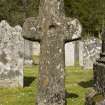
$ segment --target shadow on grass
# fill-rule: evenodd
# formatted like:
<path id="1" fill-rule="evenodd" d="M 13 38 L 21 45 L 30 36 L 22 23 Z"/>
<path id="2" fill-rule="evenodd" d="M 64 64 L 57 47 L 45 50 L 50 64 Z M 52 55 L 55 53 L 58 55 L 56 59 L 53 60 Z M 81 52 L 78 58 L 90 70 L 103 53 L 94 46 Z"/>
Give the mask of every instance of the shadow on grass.
<path id="1" fill-rule="evenodd" d="M 66 92 L 66 98 L 78 98 L 80 96 L 74 93 L 72 93 Z"/>
<path id="2" fill-rule="evenodd" d="M 88 80 L 90 81 L 83 81 L 77 84 L 84 88 L 94 87 L 93 86 L 93 80 Z"/>
<path id="3" fill-rule="evenodd" d="M 24 80 L 24 87 L 26 87 L 30 86 L 32 82 L 37 78 L 33 77 L 26 77 L 25 75 Z"/>

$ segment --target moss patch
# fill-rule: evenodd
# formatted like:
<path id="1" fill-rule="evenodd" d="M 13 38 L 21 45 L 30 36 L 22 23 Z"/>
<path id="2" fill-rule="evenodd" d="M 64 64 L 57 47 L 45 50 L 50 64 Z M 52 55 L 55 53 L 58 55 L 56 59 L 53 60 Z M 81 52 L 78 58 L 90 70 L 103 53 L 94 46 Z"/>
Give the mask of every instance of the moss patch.
<path id="1" fill-rule="evenodd" d="M 104 99 L 103 95 L 100 94 L 96 94 L 93 98 L 93 100 L 95 103 L 103 101 L 105 98 Z"/>

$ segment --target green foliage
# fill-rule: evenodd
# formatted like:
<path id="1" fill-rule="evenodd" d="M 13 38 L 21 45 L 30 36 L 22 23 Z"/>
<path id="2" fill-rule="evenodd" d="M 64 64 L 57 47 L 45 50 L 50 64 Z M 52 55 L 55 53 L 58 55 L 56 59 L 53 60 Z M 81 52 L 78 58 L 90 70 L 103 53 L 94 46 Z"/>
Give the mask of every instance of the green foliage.
<path id="1" fill-rule="evenodd" d="M 19 24 L 22 25 L 26 17 L 35 16 L 37 15 L 38 9 L 38 0 L 26 0 L 26 4 L 25 5 L 23 1 L 25 0 L 1 0 L 0 3 L 0 20 L 6 19 L 5 20 L 9 21 L 10 24 L 13 25 Z"/>
<path id="2" fill-rule="evenodd" d="M 92 35 L 96 35 L 100 32 L 101 32 L 105 22 L 105 0 L 65 0 L 65 5 L 66 15 L 68 16 L 77 17 L 79 19 L 83 26 L 83 33 L 84 35 L 88 33 L 91 33 Z"/>
<path id="3" fill-rule="evenodd" d="M 37 94 L 37 87 L 38 71 L 39 66 L 38 68 L 38 66 L 34 66 L 30 67 L 29 66 L 25 66 L 24 73 L 24 83 L 25 87 L 24 88 L 20 88 L 8 89 L 0 88 L 0 105 L 35 105 L 35 98 Z M 85 97 L 85 93 L 89 90 L 87 89 L 91 89 L 92 83 L 91 81 L 92 77 L 92 70 L 84 70 L 79 67 L 67 67 L 65 71 L 66 73 L 65 84 L 67 96 L 67 105 L 84 105 Z"/>
<path id="4" fill-rule="evenodd" d="M 65 2 L 65 11 L 67 16 L 74 17 L 78 18 L 82 24 L 83 28 L 83 35 L 91 34 L 96 36 L 97 35 L 101 32 L 103 27 L 104 27 L 105 21 L 105 0 L 64 0 Z M 0 20 L 2 20 L 4 19 L 8 21 L 13 25 L 19 24 L 22 25 L 25 19 L 25 18 L 35 16 L 37 16 L 38 12 L 38 8 L 39 2 L 41 0 L 0 0 Z"/>

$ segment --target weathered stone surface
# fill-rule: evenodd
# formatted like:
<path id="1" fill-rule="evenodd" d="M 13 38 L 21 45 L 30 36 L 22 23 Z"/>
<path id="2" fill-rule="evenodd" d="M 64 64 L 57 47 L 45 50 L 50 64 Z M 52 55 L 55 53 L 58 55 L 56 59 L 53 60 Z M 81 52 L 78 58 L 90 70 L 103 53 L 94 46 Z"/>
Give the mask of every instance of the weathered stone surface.
<path id="1" fill-rule="evenodd" d="M 40 56 L 40 43 L 36 42 L 33 42 L 32 47 L 32 55 Z"/>
<path id="2" fill-rule="evenodd" d="M 39 58 L 40 54 L 40 44 L 37 42 L 33 42 L 33 48 L 32 52 L 33 58 L 32 56 L 33 60 L 33 64 L 38 65 L 39 64 L 40 56 Z"/>
<path id="3" fill-rule="evenodd" d="M 20 26 L 12 27 L 5 21 L 1 21 L 0 26 L 0 87 L 22 87 L 23 85 L 23 57 L 24 49 L 23 51 L 24 45 L 23 39 L 24 40 L 21 36 L 22 28 Z"/>
<path id="4" fill-rule="evenodd" d="M 96 60 L 96 63 L 95 61 L 93 69 L 94 73 L 94 77 L 95 85 L 95 89 L 100 93 L 105 96 L 105 47 L 104 49 L 105 45 L 104 47 L 105 38 L 103 37 L 105 37 L 105 33 L 103 31 L 102 36 L 102 53 L 100 54 L 100 58 Z"/>
<path id="5" fill-rule="evenodd" d="M 77 42 L 70 42 L 65 44 L 65 66 L 72 66 L 77 65 L 78 62 L 79 64 L 79 57 L 81 59 L 79 55 L 80 54 L 82 50 L 78 48 L 81 47 L 79 43 L 81 42 L 79 41 L 75 41 Z M 77 37 L 81 35 L 80 34 L 82 33 L 79 32 L 75 33 L 76 38 Z M 78 30 L 82 30 L 81 27 L 79 27 L 80 29 Z M 79 54 L 79 52 L 80 52 L 80 53 Z"/>
<path id="6" fill-rule="evenodd" d="M 33 50 L 32 46 L 33 48 L 33 43 L 31 41 L 25 40 L 24 41 L 24 64 L 27 65 L 32 65 L 32 48 Z"/>
<path id="7" fill-rule="evenodd" d="M 100 58 L 97 60 L 96 61 L 93 66 L 94 81 L 94 85 L 95 87 L 94 88 L 96 92 L 96 94 L 91 97 L 90 96 L 92 95 L 87 95 L 86 101 L 86 105 L 105 105 L 105 51 L 104 46 L 105 48 L 104 44 L 105 38 L 104 40 L 105 33 L 102 33 L 102 53 L 100 54 Z M 90 92 L 89 94 L 91 94 Z"/>
<path id="8" fill-rule="evenodd" d="M 74 57 L 74 53 L 75 43 L 71 42 L 67 43 L 65 45 L 65 66 L 74 66 L 74 60 L 75 62 Z"/>
<path id="9" fill-rule="evenodd" d="M 77 19 L 73 19 L 66 17 L 65 18 L 63 4 L 64 6 L 63 0 L 42 0 L 40 1 L 39 16 L 36 18 L 30 18 L 26 20 L 23 26 L 23 37 L 26 39 L 33 41 L 39 41 L 40 43 L 40 50 L 41 48 L 40 57 L 40 64 L 39 77 L 38 90 L 39 90 L 37 98 L 37 104 L 40 105 L 65 105 L 65 95 L 64 74 L 65 76 L 64 69 L 65 64 L 64 61 L 64 45 L 66 42 L 76 40 L 80 38 L 80 36 L 80 34 L 78 34 L 79 36 L 76 36 L 77 34 L 78 33 L 81 33 L 81 26 L 78 20 Z"/>
<path id="10" fill-rule="evenodd" d="M 105 64 L 100 63 L 96 62 L 94 65 L 93 69 L 94 73 L 94 76 L 95 88 L 98 92 L 103 94 L 104 96 L 105 94 L 105 74 L 104 76 L 105 72 Z"/>
<path id="11" fill-rule="evenodd" d="M 65 45 L 65 65 L 68 66 L 74 66 L 75 64 L 76 63 L 77 63 L 85 69 L 93 69 L 93 65 L 96 59 L 98 59 L 100 54 L 101 50 L 102 41 L 100 39 L 93 37 L 91 37 L 87 39 L 83 39 L 75 43 L 76 42 L 70 42 Z M 103 56 L 102 53 L 101 56 Z M 76 44 L 77 43 L 79 44 Z M 73 59 L 70 59 L 71 58 Z"/>
<path id="12" fill-rule="evenodd" d="M 86 40 L 83 40 L 84 45 L 82 46 L 84 46 L 83 51 L 83 65 L 84 69 L 92 69 L 93 68 L 93 64 L 95 61 L 95 60 L 99 58 L 99 55 L 101 51 L 101 40 L 100 40 L 96 38 L 92 37 Z"/>
<path id="13" fill-rule="evenodd" d="M 84 55 L 83 51 L 84 45 L 83 41 L 79 41 L 79 65 L 83 67 L 83 55 Z"/>

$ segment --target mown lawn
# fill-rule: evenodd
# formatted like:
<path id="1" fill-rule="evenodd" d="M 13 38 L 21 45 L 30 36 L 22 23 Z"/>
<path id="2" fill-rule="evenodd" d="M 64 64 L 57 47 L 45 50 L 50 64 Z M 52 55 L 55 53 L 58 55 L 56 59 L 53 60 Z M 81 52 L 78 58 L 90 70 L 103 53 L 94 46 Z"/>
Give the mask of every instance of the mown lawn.
<path id="1" fill-rule="evenodd" d="M 7 89 L 0 88 L 0 105 L 35 105 L 35 99 L 37 92 L 37 84 L 38 70 L 38 66 L 34 66 L 32 67 L 25 67 L 24 70 L 24 83 L 25 87 L 22 89 L 23 88 Z M 70 67 L 66 68 L 66 78 L 65 83 L 66 89 L 67 105 L 84 105 L 84 101 L 85 93 L 89 90 L 87 89 L 91 89 L 92 85 L 92 70 L 83 70 L 79 67 Z"/>

